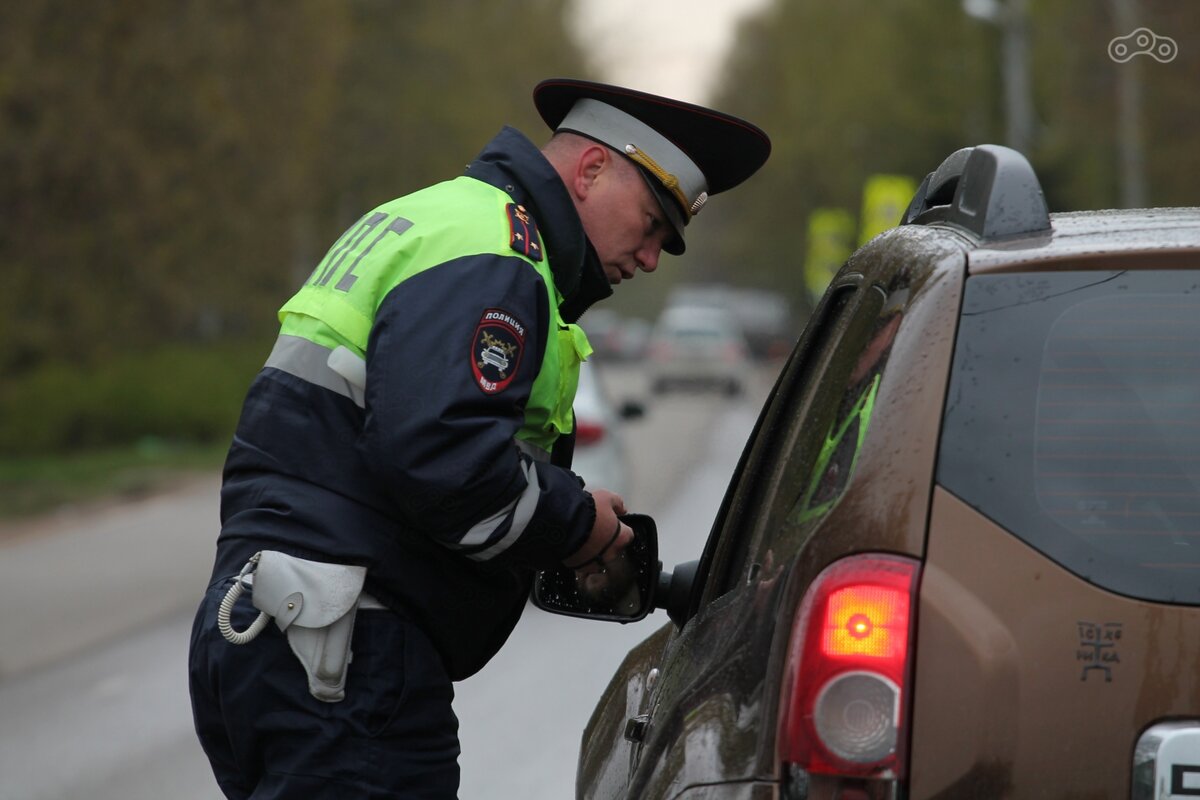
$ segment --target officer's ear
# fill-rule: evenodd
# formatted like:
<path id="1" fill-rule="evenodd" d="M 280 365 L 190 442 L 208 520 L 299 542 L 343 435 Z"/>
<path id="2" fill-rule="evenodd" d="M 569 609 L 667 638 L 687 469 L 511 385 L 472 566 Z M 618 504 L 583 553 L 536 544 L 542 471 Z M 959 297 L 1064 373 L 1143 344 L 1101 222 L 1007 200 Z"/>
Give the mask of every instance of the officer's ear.
<path id="1" fill-rule="evenodd" d="M 589 195 L 605 171 L 611 168 L 611 152 L 607 147 L 597 144 L 592 144 L 582 149 L 576 161 L 571 188 L 576 199 L 582 201 Z"/>

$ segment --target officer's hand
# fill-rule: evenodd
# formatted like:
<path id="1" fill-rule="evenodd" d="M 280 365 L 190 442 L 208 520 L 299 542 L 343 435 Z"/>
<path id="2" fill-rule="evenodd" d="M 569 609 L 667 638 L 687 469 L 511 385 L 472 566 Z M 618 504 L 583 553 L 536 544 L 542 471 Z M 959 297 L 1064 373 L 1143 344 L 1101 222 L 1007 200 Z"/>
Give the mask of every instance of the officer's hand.
<path id="1" fill-rule="evenodd" d="M 621 496 L 606 490 L 596 490 L 591 493 L 595 501 L 596 518 L 588 538 L 580 548 L 563 561 L 565 565 L 584 574 L 594 573 L 604 568 L 606 563 L 614 561 L 632 540 L 633 530 L 619 521 L 618 514 L 627 513 Z"/>
<path id="2" fill-rule="evenodd" d="M 627 512 L 620 496 L 606 490 L 593 491 L 596 508 L 596 521 L 585 544 L 563 563 L 575 570 L 577 586 L 582 596 L 594 602 L 612 606 L 616 612 L 625 605 L 636 609 L 638 597 L 628 597 L 632 591 L 636 596 L 636 568 L 627 556 L 626 549 L 633 540 L 633 530 L 619 520 L 618 515 Z"/>

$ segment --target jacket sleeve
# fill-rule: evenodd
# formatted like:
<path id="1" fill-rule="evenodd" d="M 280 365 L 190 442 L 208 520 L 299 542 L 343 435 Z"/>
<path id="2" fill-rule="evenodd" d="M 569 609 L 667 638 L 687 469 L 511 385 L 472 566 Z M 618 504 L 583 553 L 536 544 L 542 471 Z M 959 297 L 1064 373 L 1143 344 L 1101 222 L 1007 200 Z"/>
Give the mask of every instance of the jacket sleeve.
<path id="1" fill-rule="evenodd" d="M 583 544 L 595 520 L 595 504 L 571 471 L 532 459 L 519 451 L 515 441 L 547 343 L 550 294 L 540 275 L 521 258 L 478 254 L 444 263 L 403 281 L 386 296 L 376 314 L 367 350 L 366 420 L 360 445 L 369 464 L 407 526 L 478 562 L 548 566 L 557 563 Z"/>

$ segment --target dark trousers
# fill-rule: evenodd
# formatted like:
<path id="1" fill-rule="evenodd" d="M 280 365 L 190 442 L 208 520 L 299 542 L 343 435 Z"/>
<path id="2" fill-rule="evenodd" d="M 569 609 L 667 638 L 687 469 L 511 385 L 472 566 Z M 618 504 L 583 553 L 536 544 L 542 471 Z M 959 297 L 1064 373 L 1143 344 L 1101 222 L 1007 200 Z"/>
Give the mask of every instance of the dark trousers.
<path id="1" fill-rule="evenodd" d="M 254 641 L 240 646 L 227 642 L 217 629 L 216 611 L 232 580 L 225 580 L 211 586 L 195 617 L 189 656 L 189 675 L 194 724 L 222 792 L 229 798 L 279 799 L 414 798 L 438 800 L 455 797 L 459 783 L 457 721 L 451 707 L 454 689 L 430 640 L 411 622 L 388 610 L 359 610 L 352 639 L 353 658 L 347 676 L 344 700 L 333 704 L 319 701 L 308 692 L 306 673 L 273 622 Z M 244 594 L 231 615 L 236 630 L 244 630 L 258 614 Z"/>

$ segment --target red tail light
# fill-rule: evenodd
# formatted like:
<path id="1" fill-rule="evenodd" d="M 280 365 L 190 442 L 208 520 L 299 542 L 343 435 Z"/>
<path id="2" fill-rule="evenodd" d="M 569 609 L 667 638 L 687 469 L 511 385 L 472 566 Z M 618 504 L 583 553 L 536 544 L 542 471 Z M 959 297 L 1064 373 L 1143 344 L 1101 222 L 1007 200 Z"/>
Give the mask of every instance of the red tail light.
<path id="1" fill-rule="evenodd" d="M 813 773 L 862 778 L 902 778 L 906 759 L 908 732 L 907 708 L 910 682 L 914 601 L 919 569 L 917 560 L 883 554 L 853 556 L 832 564 L 811 584 L 794 619 L 786 669 L 778 742 L 780 758 Z"/>
<path id="2" fill-rule="evenodd" d="M 604 437 L 606 432 L 603 424 L 594 422 L 576 420 L 576 444 L 584 446 L 599 443 Z"/>

